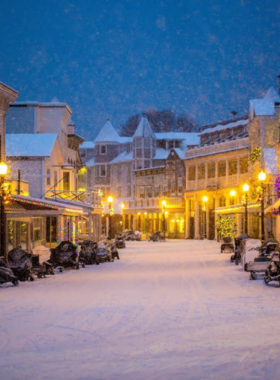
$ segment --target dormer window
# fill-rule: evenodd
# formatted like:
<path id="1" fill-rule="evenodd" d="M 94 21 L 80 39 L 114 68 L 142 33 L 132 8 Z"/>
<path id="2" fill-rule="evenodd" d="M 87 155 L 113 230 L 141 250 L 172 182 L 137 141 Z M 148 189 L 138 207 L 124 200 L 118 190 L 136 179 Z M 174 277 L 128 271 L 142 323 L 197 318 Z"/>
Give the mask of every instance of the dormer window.
<path id="1" fill-rule="evenodd" d="M 105 145 L 100 145 L 100 155 L 106 155 L 107 151 L 107 146 Z"/>

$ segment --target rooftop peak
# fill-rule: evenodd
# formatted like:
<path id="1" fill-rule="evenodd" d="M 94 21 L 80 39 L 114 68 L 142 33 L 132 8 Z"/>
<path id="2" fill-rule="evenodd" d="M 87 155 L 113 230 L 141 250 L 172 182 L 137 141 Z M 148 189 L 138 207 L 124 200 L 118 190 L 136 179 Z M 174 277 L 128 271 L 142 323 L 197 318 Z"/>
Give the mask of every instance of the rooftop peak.
<path id="1" fill-rule="evenodd" d="M 146 114 L 143 114 L 143 115 L 135 132 L 133 136 L 134 137 L 151 137 L 155 139 L 156 138 L 151 126 L 146 116 Z"/>

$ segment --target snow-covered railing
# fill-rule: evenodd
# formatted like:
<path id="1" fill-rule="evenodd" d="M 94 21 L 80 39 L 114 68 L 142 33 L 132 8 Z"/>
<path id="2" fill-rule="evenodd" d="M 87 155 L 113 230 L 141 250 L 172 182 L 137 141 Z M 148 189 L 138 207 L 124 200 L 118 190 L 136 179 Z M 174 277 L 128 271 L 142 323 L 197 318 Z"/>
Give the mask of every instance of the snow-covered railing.
<path id="1" fill-rule="evenodd" d="M 248 138 L 239 139 L 222 143 L 218 143 L 213 145 L 200 147 L 185 151 L 185 158 L 192 158 L 210 155 L 216 153 L 221 153 L 225 152 L 249 147 L 249 138 L 247 137 Z"/>
<path id="2" fill-rule="evenodd" d="M 94 190 L 94 191 L 69 190 L 51 190 L 53 189 L 49 190 L 45 193 L 45 197 L 48 198 L 61 199 L 70 201 L 79 202 L 83 203 L 83 204 L 97 207 L 101 207 L 101 196 L 99 192 Z"/>
<path id="3" fill-rule="evenodd" d="M 162 205 L 162 199 L 164 198 L 148 198 L 149 199 L 140 199 L 132 201 L 128 201 L 124 202 L 125 204 L 125 209 L 152 209 L 154 208 L 161 209 Z M 183 195 L 182 197 L 166 198 L 165 197 L 166 203 L 166 207 L 169 208 L 184 207 L 184 202 Z"/>
<path id="4" fill-rule="evenodd" d="M 225 176 L 223 177 L 211 178 L 207 178 L 202 180 L 198 180 L 186 181 L 186 190 L 188 191 L 199 190 L 206 190 L 214 187 L 218 189 L 218 188 L 222 188 L 232 186 L 232 187 L 241 185 L 239 184 L 245 182 L 248 180 L 248 173 L 242 174 L 238 174 Z"/>

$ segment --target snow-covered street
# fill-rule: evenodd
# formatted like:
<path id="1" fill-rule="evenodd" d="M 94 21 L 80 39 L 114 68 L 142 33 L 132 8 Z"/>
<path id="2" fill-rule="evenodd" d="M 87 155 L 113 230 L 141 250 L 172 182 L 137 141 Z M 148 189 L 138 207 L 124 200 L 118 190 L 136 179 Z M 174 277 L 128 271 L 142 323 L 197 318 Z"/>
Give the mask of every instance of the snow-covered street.
<path id="1" fill-rule="evenodd" d="M 121 260 L 75 271 L 69 271 L 31 283 L 22 283 L 16 288 L 0 289 L 1 310 L 0 351 L 0 379 L 95 379 L 141 380 L 172 379 L 280 379 L 280 289 L 265 286 L 262 280 L 249 281 L 249 274 L 229 262 L 229 255 L 220 255 L 218 243 L 201 241 L 169 241 L 165 243 L 131 242 L 126 249 L 120 250 Z"/>

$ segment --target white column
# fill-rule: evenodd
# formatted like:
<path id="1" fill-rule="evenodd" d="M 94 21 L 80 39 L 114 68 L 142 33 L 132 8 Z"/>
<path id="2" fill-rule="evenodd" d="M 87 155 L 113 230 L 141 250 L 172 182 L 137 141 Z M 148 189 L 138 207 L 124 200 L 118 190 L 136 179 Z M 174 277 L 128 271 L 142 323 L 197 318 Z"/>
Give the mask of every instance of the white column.
<path id="1" fill-rule="evenodd" d="M 195 226 L 194 237 L 195 239 L 199 239 L 200 238 L 199 223 L 199 201 L 197 195 L 195 198 Z"/>
<path id="2" fill-rule="evenodd" d="M 185 237 L 187 240 L 190 236 L 190 215 L 189 204 L 189 200 L 187 197 L 185 200 Z"/>
<path id="3" fill-rule="evenodd" d="M 92 216 L 90 212 L 89 212 L 88 216 L 89 230 L 89 240 L 92 240 Z"/>

